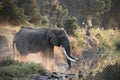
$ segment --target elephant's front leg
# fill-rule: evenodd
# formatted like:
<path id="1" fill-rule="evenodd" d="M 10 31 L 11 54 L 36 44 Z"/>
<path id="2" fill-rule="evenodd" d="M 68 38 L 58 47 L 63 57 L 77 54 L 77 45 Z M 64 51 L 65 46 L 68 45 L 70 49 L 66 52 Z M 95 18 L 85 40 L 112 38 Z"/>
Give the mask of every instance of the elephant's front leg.
<path id="1" fill-rule="evenodd" d="M 69 65 L 68 70 L 72 69 L 71 68 L 71 61 L 67 59 L 68 67 Z"/>

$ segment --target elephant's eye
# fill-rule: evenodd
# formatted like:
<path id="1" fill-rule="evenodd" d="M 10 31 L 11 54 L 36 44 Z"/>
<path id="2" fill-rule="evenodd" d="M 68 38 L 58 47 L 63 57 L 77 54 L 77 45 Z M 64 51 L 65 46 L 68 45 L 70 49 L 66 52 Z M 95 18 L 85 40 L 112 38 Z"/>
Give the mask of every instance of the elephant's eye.
<path id="1" fill-rule="evenodd" d="M 59 38 L 63 38 L 64 36 L 64 34 L 59 34 L 58 36 Z"/>
<path id="2" fill-rule="evenodd" d="M 66 36 L 61 36 L 61 35 L 57 37 L 60 39 L 66 38 L 64 37 Z"/>

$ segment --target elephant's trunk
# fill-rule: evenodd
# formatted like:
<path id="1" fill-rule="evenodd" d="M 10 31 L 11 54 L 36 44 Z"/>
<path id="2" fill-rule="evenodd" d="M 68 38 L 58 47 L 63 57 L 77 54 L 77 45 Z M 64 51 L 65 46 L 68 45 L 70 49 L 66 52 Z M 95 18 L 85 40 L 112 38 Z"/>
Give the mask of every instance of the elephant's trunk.
<path id="1" fill-rule="evenodd" d="M 78 60 L 78 59 L 72 56 L 71 56 L 70 52 L 71 54 L 70 47 L 70 43 L 68 39 L 66 40 L 68 41 L 63 42 L 62 48 L 63 46 L 63 51 L 68 60 L 69 60 L 74 62 Z"/>

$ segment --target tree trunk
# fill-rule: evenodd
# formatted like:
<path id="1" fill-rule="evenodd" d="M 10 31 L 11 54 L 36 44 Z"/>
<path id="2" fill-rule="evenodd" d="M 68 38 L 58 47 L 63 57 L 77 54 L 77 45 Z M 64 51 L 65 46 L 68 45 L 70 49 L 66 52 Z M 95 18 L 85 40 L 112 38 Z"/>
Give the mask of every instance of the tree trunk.
<path id="1" fill-rule="evenodd" d="M 92 18 L 93 18 L 90 14 L 88 17 L 87 15 L 87 20 L 88 26 L 86 28 L 86 35 L 89 36 L 90 36 L 90 32 L 89 31 L 92 26 Z"/>
<path id="2" fill-rule="evenodd" d="M 94 18 L 90 15 L 86 17 L 88 18 L 87 19 L 88 27 L 91 27 L 92 25 L 92 18 Z"/>

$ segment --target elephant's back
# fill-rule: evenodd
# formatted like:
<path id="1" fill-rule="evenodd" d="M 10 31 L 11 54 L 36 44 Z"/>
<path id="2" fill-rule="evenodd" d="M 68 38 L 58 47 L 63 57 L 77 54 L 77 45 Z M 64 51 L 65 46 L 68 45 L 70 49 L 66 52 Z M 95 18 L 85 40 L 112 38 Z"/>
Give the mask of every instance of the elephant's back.
<path id="1" fill-rule="evenodd" d="M 37 35 L 38 34 L 39 35 L 44 34 L 50 29 L 48 28 L 42 28 L 38 29 L 30 28 L 22 28 L 18 33 L 18 34 L 23 35 L 33 35 L 31 34 L 35 35 L 33 34 Z"/>
<path id="2" fill-rule="evenodd" d="M 45 38 L 46 34 L 49 29 L 49 28 L 33 29 L 34 28 L 23 28 L 18 32 L 17 32 L 14 38 L 15 38 L 15 41 L 22 39 L 24 39 L 25 41 L 25 39 L 29 40 L 34 39 L 35 40 L 39 38 L 40 39 Z"/>

